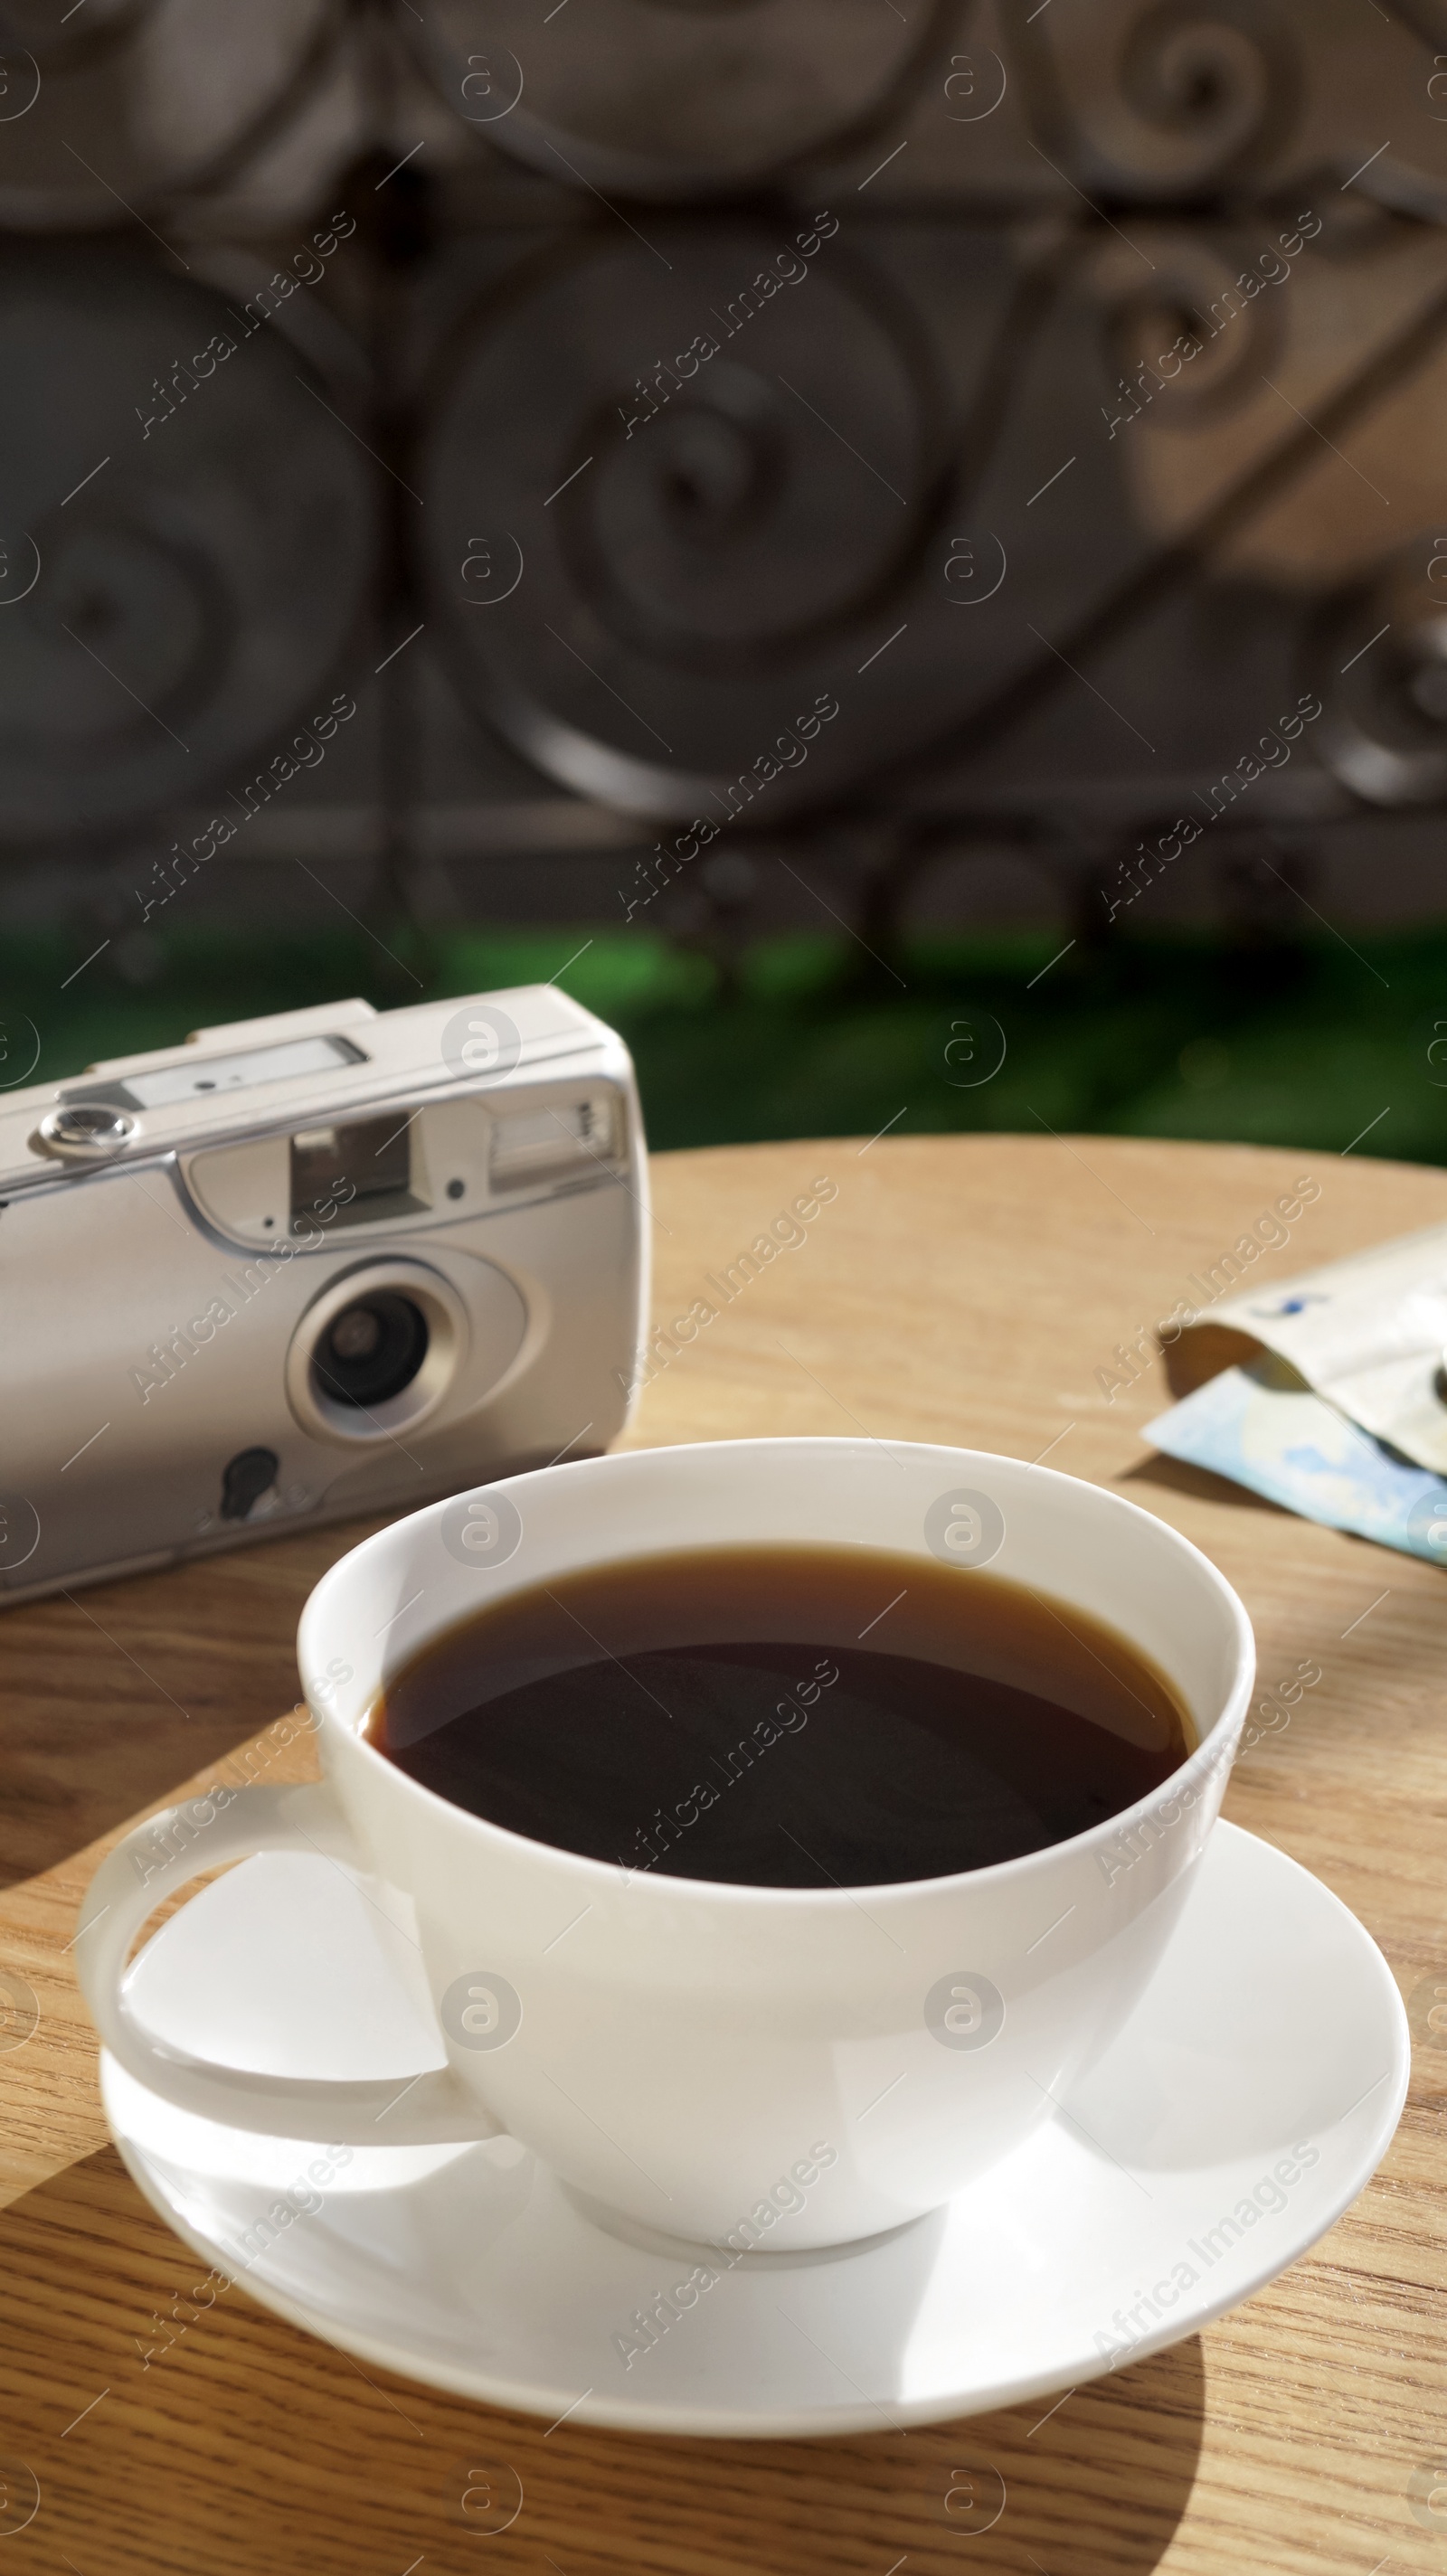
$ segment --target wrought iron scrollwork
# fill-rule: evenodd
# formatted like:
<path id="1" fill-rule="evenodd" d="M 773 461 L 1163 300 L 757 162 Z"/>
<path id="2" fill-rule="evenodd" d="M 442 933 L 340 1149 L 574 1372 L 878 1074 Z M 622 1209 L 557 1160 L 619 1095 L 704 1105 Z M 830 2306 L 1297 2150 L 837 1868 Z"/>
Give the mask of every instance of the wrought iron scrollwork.
<path id="1" fill-rule="evenodd" d="M 558 858 L 710 814 L 735 844 L 807 842 L 880 910 L 963 849 L 1012 841 L 1074 874 L 1193 803 L 1218 836 L 1429 810 L 1447 795 L 1447 4 L 1430 0 L 1093 0 L 1089 10 L 1002 0 L 452 0 L 86 0 L 3 0 L 0 20 L 0 364 L 15 395 L 0 431 L 0 837 L 12 852 L 154 841 L 343 680 L 372 706 L 387 821 L 357 860 L 405 900 L 423 866 L 508 846 Z M 740 918 L 763 880 L 714 866 L 719 904 Z M 1315 705 L 1278 761 L 1260 737 L 1306 701 Z"/>

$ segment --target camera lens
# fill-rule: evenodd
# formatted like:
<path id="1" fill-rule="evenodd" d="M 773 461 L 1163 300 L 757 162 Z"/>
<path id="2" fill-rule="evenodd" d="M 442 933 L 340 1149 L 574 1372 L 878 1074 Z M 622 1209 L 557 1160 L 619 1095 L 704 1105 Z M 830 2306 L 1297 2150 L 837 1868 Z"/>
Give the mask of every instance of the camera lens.
<path id="1" fill-rule="evenodd" d="M 330 1339 L 334 1356 L 350 1363 L 371 1357 L 381 1343 L 383 1326 L 375 1311 L 363 1305 L 357 1305 L 344 1313 L 332 1327 Z"/>
<path id="2" fill-rule="evenodd" d="M 312 1366 L 321 1389 L 333 1402 L 357 1408 L 373 1408 L 397 1396 L 414 1380 L 426 1357 L 429 1341 L 428 1323 L 415 1303 L 397 1292 L 379 1290 L 360 1298 L 337 1315 L 318 1342 Z"/>

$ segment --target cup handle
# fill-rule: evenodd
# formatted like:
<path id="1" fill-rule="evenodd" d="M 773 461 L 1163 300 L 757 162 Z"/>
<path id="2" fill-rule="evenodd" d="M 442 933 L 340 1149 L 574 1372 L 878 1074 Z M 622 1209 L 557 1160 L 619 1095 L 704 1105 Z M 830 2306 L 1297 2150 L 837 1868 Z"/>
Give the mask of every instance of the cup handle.
<path id="1" fill-rule="evenodd" d="M 128 1993 L 130 1949 L 136 1934 L 165 1897 L 218 1864 L 276 1850 L 307 1851 L 367 1871 L 371 1864 L 325 1783 L 279 1787 L 247 1787 L 211 1795 L 158 1813 L 127 1835 L 99 1867 L 82 1905 L 75 1945 L 80 1986 L 105 2047 L 129 2075 L 178 2109 L 239 2129 L 329 2144 L 367 2146 L 475 2141 L 503 2133 L 449 2065 L 415 2078 L 344 2080 L 279 2077 L 227 2067 L 170 2047 L 152 2035 L 135 2015 Z"/>

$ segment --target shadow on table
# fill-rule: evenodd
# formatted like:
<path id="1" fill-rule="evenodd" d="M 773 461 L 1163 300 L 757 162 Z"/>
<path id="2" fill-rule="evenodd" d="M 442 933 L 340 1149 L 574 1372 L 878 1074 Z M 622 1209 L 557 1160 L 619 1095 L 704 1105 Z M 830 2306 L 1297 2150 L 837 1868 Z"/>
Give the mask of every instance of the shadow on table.
<path id="1" fill-rule="evenodd" d="M 265 1729 L 299 1698 L 294 1636 L 301 1605 L 325 1567 L 375 1524 L 349 1524 L 176 1568 L 7 1607 L 0 1616 L 0 1770 L 6 1793 L 0 1817 L 0 1889 L 43 1872 L 158 1801 Z"/>
<path id="2" fill-rule="evenodd" d="M 1154 1452 L 1113 1480 L 1119 1484 L 1146 1483 L 1196 1499 L 1226 1502 L 1282 1518 L 1296 1518 L 1282 1506 L 1213 1471 L 1180 1461 L 1160 1452 Z"/>
<path id="3" fill-rule="evenodd" d="M 437 2395 L 316 2341 L 226 2288 L 150 2212 L 109 2148 L 32 2191 L 0 2217 L 0 2349 L 5 2353 L 0 2435 L 10 2497 L 40 2496 L 35 2528 L 53 2560 L 92 2576 L 151 2576 L 158 2566 L 198 2568 L 213 2576 L 354 2576 L 361 2566 L 455 2576 L 480 2564 L 512 2576 L 634 2576 L 640 2564 L 663 2576 L 884 2576 L 908 2559 L 908 2576 L 944 2576 L 964 2563 L 991 2576 L 1130 2576 L 1157 2566 L 1188 2504 L 1203 2436 L 1204 2372 L 1199 2338 L 1069 2395 L 949 2425 L 823 2442 L 665 2440 L 542 2423 Z"/>

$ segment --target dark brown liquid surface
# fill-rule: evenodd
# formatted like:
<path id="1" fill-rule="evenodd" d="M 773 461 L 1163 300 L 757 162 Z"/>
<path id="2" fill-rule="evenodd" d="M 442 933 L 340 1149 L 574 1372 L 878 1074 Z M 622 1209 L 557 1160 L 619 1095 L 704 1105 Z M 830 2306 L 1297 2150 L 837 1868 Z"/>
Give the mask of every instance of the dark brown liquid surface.
<path id="1" fill-rule="evenodd" d="M 1072 1837 L 1158 1787 L 1194 1749 L 1197 1732 L 1159 1670 L 1111 1629 L 996 1576 L 862 1547 L 713 1548 L 628 1560 L 514 1594 L 440 1637 L 394 1677 L 369 1722 L 370 1739 L 415 1780 L 458 1806 L 537 1841 L 654 1874 L 778 1887 L 875 1886 L 981 1868 Z"/>

